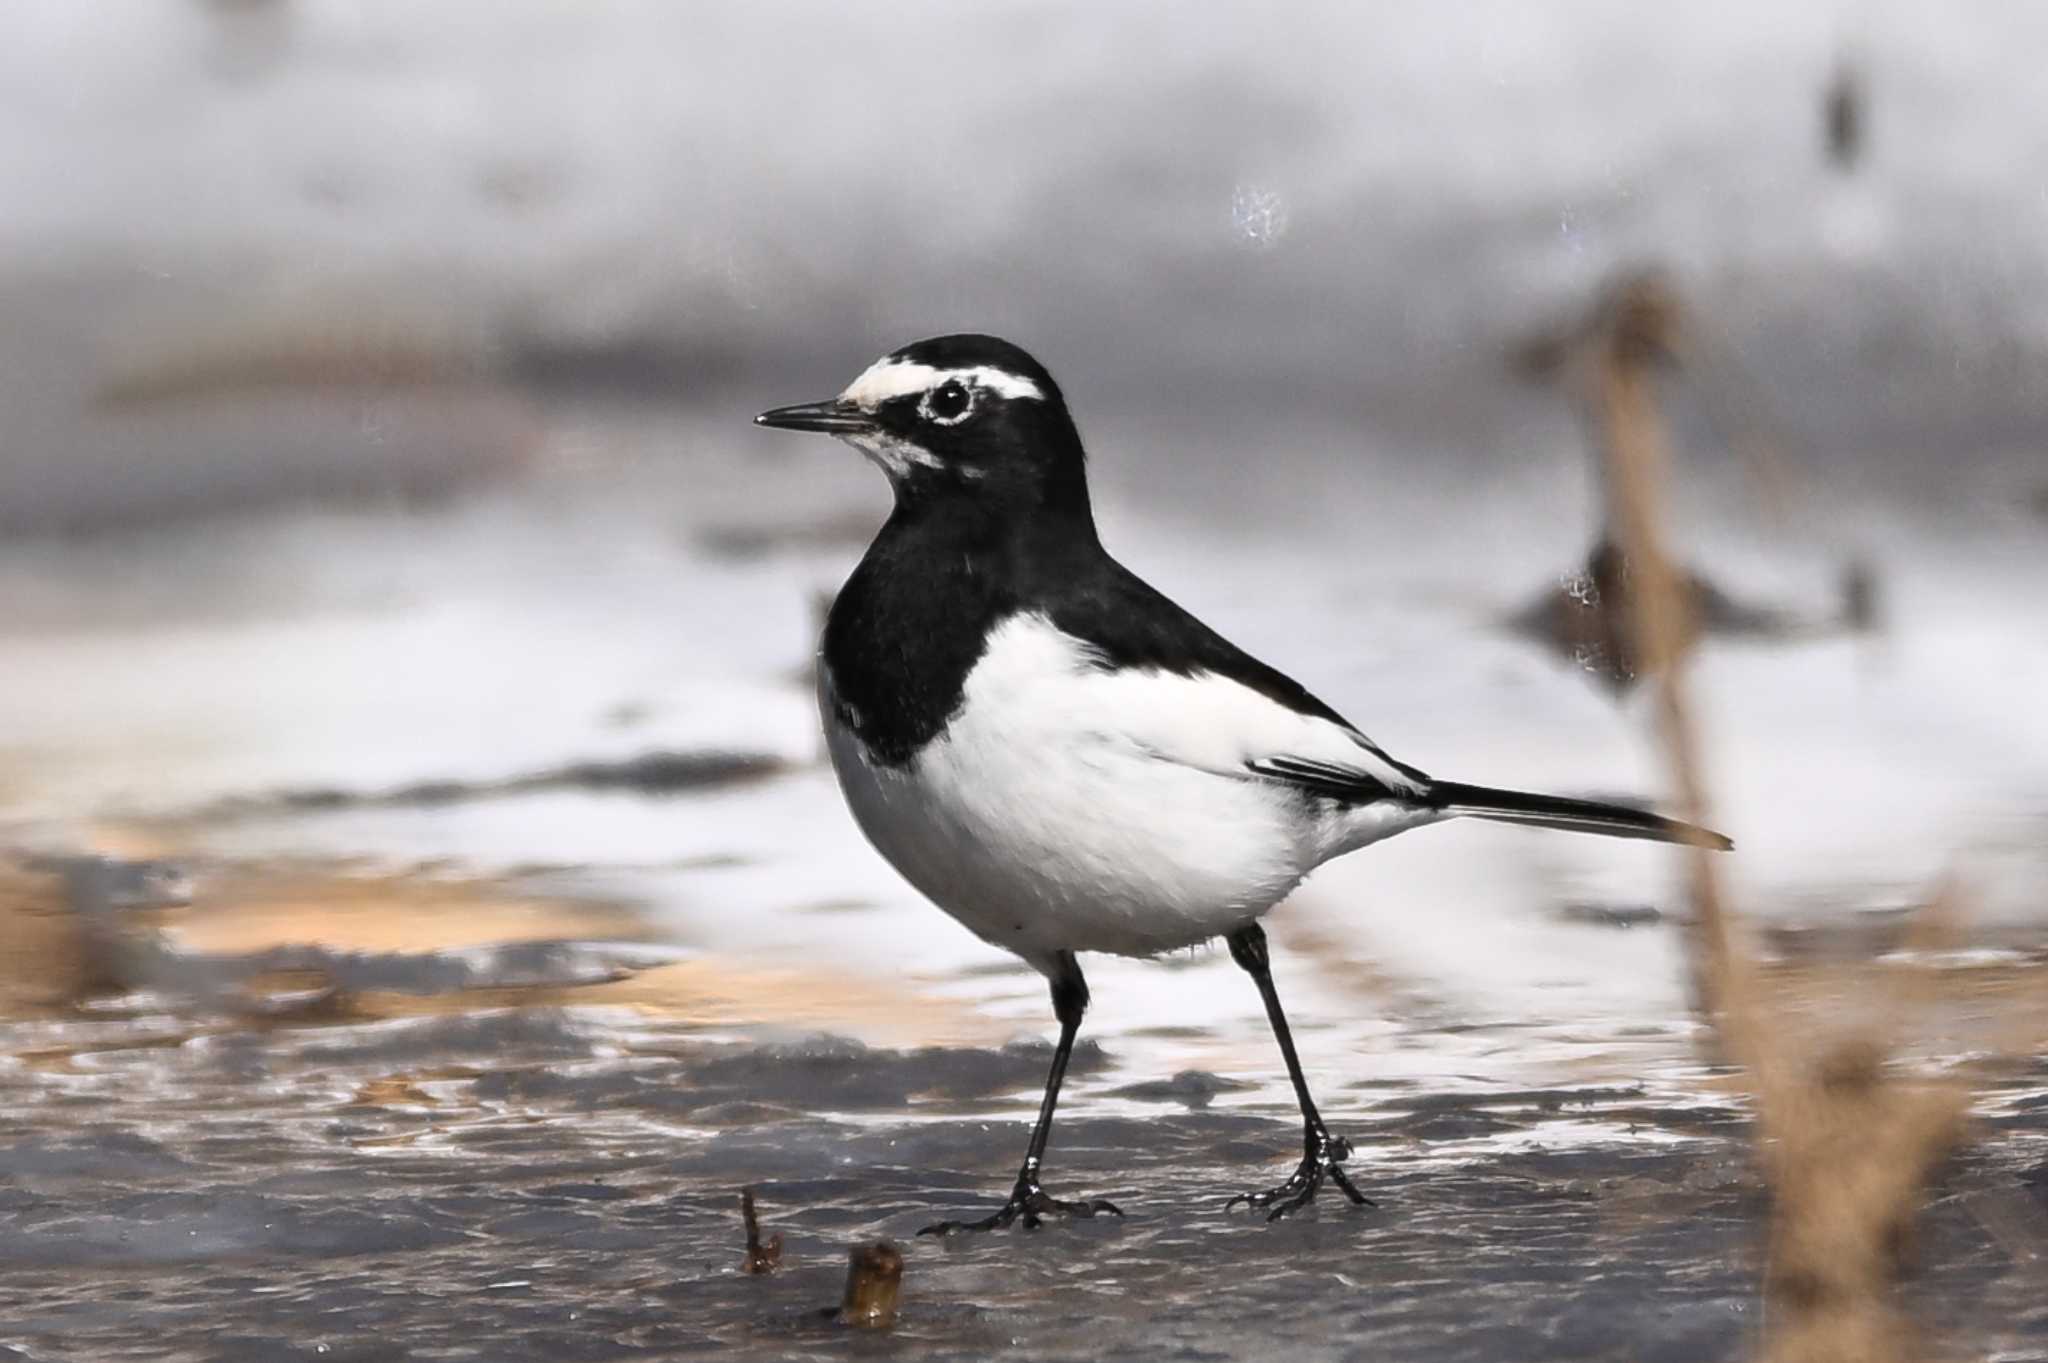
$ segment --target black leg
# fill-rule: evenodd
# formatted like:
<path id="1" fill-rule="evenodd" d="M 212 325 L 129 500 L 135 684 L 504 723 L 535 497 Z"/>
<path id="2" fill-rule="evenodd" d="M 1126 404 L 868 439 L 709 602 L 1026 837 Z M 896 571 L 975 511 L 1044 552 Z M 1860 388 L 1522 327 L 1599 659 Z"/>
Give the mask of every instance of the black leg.
<path id="1" fill-rule="evenodd" d="M 1265 933 L 1256 923 L 1231 934 L 1227 940 L 1233 959 L 1252 976 L 1260 991 L 1269 1020 L 1281 1050 L 1299 1103 L 1304 1126 L 1304 1157 L 1294 1173 L 1282 1184 L 1263 1192 L 1241 1194 L 1230 1199 L 1225 1208 L 1242 1201 L 1254 1208 L 1271 1208 L 1267 1220 L 1276 1220 L 1310 1203 L 1327 1177 L 1356 1205 L 1375 1205 L 1355 1188 L 1340 1166 L 1351 1153 L 1348 1142 L 1329 1133 L 1311 1096 L 1272 977 Z"/>
<path id="2" fill-rule="evenodd" d="M 946 1220 L 923 1228 L 919 1234 L 944 1235 L 966 1230 L 988 1230 L 1005 1227 L 1020 1219 L 1026 1229 L 1037 1229 L 1047 1215 L 1092 1216 L 1101 1211 L 1121 1216 L 1120 1210 L 1107 1200 L 1059 1201 L 1046 1194 L 1039 1183 L 1039 1176 L 1059 1093 L 1077 1032 L 1089 1000 L 1087 985 L 1073 952 L 1057 952 L 1051 984 L 1053 1007 L 1061 1029 L 1040 1110 L 1017 1181 L 1006 1204 L 990 1216 L 971 1222 Z"/>

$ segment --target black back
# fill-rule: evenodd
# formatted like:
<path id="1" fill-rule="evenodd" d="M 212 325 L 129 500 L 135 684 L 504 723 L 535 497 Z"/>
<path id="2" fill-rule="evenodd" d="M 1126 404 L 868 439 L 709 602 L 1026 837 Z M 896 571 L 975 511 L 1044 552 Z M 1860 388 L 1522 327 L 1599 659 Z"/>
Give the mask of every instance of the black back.
<path id="1" fill-rule="evenodd" d="M 1036 381 L 1048 397 L 998 404 L 981 429 L 948 432 L 955 444 L 934 450 L 947 460 L 978 459 L 985 470 L 1007 461 L 1005 477 L 948 478 L 944 471 L 921 471 L 896 483 L 897 507 L 834 602 L 822 642 L 840 716 L 878 761 L 899 766 L 944 730 L 961 705 L 966 677 L 982 656 L 989 633 L 1012 614 L 1034 610 L 1094 648 L 1103 667 L 1225 675 L 1293 710 L 1343 724 L 1341 717 L 1290 678 L 1244 653 L 1114 560 L 1100 545 L 1088 500 L 1081 443 L 1056 386 L 1038 363 L 1005 341 L 971 336 L 938 338 L 897 353 L 941 368 L 991 364 Z"/>

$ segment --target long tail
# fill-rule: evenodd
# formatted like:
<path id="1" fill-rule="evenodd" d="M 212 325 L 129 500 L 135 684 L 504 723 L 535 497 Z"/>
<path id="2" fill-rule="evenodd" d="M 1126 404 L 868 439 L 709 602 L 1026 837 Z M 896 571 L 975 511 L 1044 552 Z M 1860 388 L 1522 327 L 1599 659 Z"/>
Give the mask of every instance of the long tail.
<path id="1" fill-rule="evenodd" d="M 1432 781 L 1427 794 L 1429 802 L 1451 814 L 1532 826 L 1683 844 L 1700 844 L 1716 850 L 1731 850 L 1734 843 L 1719 833 L 1627 806 L 1573 798 L 1527 793 L 1445 781 Z"/>

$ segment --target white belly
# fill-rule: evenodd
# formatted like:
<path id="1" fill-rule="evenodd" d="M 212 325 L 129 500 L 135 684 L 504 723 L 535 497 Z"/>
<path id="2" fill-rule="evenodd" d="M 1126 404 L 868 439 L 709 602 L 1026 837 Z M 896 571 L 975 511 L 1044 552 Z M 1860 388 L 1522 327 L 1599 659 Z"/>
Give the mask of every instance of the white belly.
<path id="1" fill-rule="evenodd" d="M 1000 630 L 967 682 L 964 705 L 946 731 L 900 768 L 875 765 L 853 732 L 838 720 L 828 670 L 820 667 L 820 697 L 831 758 L 852 813 L 870 840 L 915 887 L 982 938 L 1042 964 L 1059 949 L 1146 955 L 1207 941 L 1249 923 L 1283 897 L 1320 861 L 1341 849 L 1329 814 L 1277 784 L 1185 765 L 1146 750 L 1112 707 L 1128 704 L 1128 688 L 1109 688 L 1085 657 L 1025 628 Z"/>
<path id="2" fill-rule="evenodd" d="M 855 737 L 827 715 L 828 747 L 847 802 L 867 837 L 914 886 L 976 934 L 1028 958 L 1041 960 L 1060 949 L 1146 955 L 1202 942 L 1246 924 L 1283 897 L 1310 868 L 1279 799 L 1255 785 L 1175 766 L 1081 735 L 992 736 L 958 724 L 902 769 L 872 766 Z"/>

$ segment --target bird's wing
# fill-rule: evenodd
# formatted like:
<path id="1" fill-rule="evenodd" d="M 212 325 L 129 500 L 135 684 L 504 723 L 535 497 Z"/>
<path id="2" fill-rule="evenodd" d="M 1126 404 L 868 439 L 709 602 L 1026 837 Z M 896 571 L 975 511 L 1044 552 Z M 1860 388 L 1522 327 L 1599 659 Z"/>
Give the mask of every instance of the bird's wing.
<path id="1" fill-rule="evenodd" d="M 1149 722 L 1142 722 L 1132 736 L 1154 755 L 1226 776 L 1252 776 L 1350 804 L 1421 798 L 1431 782 L 1388 755 L 1350 725 L 1291 709 L 1216 672 L 1183 677 L 1177 704 L 1168 704 L 1164 695 L 1155 698 Z"/>
<path id="2" fill-rule="evenodd" d="M 1090 690 L 1116 716 L 1114 728 L 1156 757 L 1235 777 L 1269 780 L 1349 803 L 1422 797 L 1432 783 L 1426 774 L 1394 759 L 1296 681 L 1245 652 L 1098 550 L 1080 571 L 1066 570 L 1039 584 L 1052 626 L 1081 645 L 1097 668 Z"/>
<path id="3" fill-rule="evenodd" d="M 1038 636 L 1057 670 L 1079 685 L 1059 697 L 1071 721 L 1136 746 L 1149 756 L 1240 779 L 1264 780 L 1353 806 L 1389 801 L 1461 815 L 1538 826 L 1726 848 L 1729 839 L 1628 806 L 1441 782 L 1390 756 L 1297 682 L 1234 646 L 1182 608 L 1098 551 L 1078 572 L 1063 572 L 1040 584 L 1050 599 Z"/>
<path id="4" fill-rule="evenodd" d="M 1297 710 L 1233 678 L 1204 670 L 1186 674 L 1149 669 L 1119 669 L 1101 672 L 1087 679 L 1088 705 L 1120 737 L 1152 757 L 1239 779 L 1267 780 L 1347 803 L 1367 803 L 1382 799 L 1422 800 L 1429 786 L 1428 777 L 1390 758 L 1364 735 L 1344 723 Z"/>

